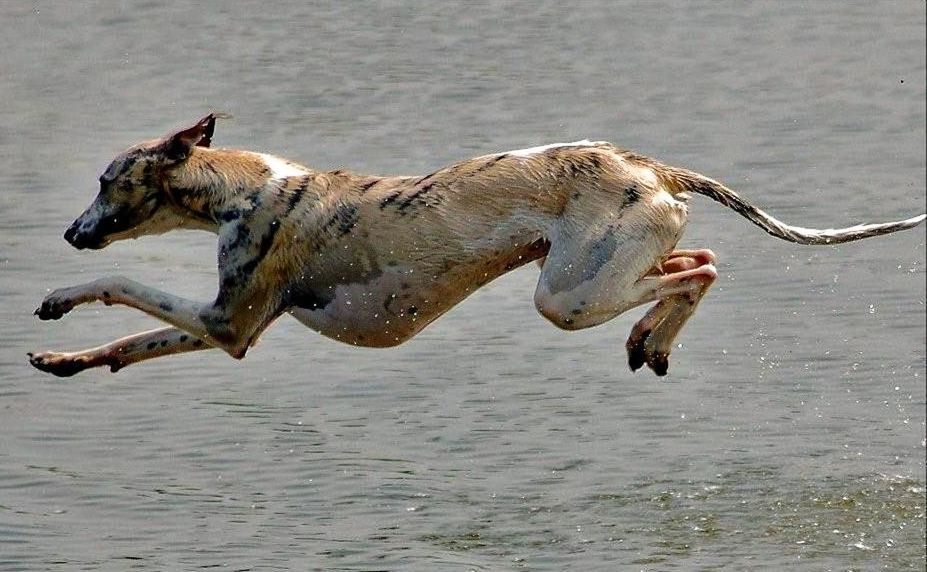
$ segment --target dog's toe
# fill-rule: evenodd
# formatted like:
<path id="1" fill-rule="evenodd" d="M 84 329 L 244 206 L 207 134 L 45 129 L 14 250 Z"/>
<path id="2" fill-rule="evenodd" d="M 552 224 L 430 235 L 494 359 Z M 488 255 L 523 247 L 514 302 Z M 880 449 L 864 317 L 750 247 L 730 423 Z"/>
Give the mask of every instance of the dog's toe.
<path id="1" fill-rule="evenodd" d="M 35 310 L 34 314 L 41 320 L 57 320 L 74 308 L 75 302 L 69 289 L 59 289 L 47 295 L 40 306 Z"/>
<path id="2" fill-rule="evenodd" d="M 642 333 L 639 337 L 635 336 L 630 337 L 627 342 L 626 347 L 628 355 L 628 363 L 631 370 L 635 372 L 645 365 L 647 361 L 645 343 L 650 334 L 649 330 Z"/>
<path id="3" fill-rule="evenodd" d="M 669 352 L 665 351 L 660 351 L 654 347 L 651 330 L 646 330 L 638 334 L 632 334 L 627 341 L 626 346 L 628 357 L 628 363 L 631 370 L 636 372 L 646 364 L 657 375 L 661 377 L 667 375 L 669 364 Z"/>
<path id="4" fill-rule="evenodd" d="M 668 369 L 668 362 L 669 354 L 662 352 L 654 352 L 647 358 L 647 365 L 654 371 L 657 376 L 663 376 L 667 375 Z"/>
<path id="5" fill-rule="evenodd" d="M 71 305 L 55 300 L 47 300 L 33 313 L 42 320 L 56 320 L 60 318 L 71 309 Z"/>
<path id="6" fill-rule="evenodd" d="M 630 348 L 628 354 L 628 363 L 632 372 L 635 372 L 643 367 L 646 362 L 644 351 L 642 346 L 638 345 L 633 348 Z"/>

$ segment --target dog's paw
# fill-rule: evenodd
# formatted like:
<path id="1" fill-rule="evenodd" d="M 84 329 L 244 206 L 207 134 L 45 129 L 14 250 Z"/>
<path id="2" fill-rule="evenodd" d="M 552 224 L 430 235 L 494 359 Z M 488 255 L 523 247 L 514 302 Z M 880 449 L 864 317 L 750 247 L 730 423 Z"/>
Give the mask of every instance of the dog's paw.
<path id="1" fill-rule="evenodd" d="M 627 340 L 626 347 L 628 355 L 628 363 L 632 372 L 635 372 L 642 367 L 647 361 L 645 343 L 650 334 L 649 329 L 638 336 L 633 335 Z"/>
<path id="2" fill-rule="evenodd" d="M 663 376 L 667 375 L 669 364 L 668 362 L 669 354 L 664 352 L 649 352 L 647 359 L 647 364 L 654 372 L 658 376 Z"/>
<path id="3" fill-rule="evenodd" d="M 47 296 L 43 301 L 40 307 L 35 310 L 34 315 L 38 316 L 40 320 L 56 320 L 72 310 L 75 305 L 74 301 L 61 290 L 56 290 Z"/>
<path id="4" fill-rule="evenodd" d="M 32 353 L 27 354 L 30 362 L 34 367 L 42 371 L 50 373 L 59 377 L 69 377 L 92 366 L 86 358 L 77 358 L 73 357 L 69 354 L 56 352 L 42 352 L 34 354 Z"/>
<path id="5" fill-rule="evenodd" d="M 669 365 L 668 361 L 669 357 L 669 352 L 656 350 L 653 346 L 652 334 L 652 330 L 645 330 L 638 335 L 632 334 L 627 341 L 626 346 L 628 357 L 628 363 L 631 370 L 635 372 L 641 368 L 646 364 L 658 376 L 663 376 L 667 375 Z"/>

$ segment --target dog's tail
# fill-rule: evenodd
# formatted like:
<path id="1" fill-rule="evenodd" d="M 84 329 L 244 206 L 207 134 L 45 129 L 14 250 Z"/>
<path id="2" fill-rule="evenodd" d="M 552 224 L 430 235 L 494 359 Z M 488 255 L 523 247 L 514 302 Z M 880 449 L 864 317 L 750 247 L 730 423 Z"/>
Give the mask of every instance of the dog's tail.
<path id="1" fill-rule="evenodd" d="M 813 229 L 787 225 L 747 202 L 735 192 L 716 181 L 689 170 L 667 167 L 665 172 L 668 180 L 669 186 L 678 192 L 692 192 L 703 195 L 719 203 L 732 209 L 773 236 L 795 243 L 809 245 L 822 245 L 849 242 L 908 229 L 917 226 L 927 218 L 925 214 L 899 221 L 871 224 L 864 224 L 838 229 Z"/>

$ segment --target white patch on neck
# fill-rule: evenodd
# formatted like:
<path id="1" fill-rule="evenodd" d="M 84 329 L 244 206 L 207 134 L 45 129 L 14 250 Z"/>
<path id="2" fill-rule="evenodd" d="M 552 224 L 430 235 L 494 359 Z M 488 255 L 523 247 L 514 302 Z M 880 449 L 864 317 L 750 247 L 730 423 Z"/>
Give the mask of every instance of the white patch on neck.
<path id="1" fill-rule="evenodd" d="M 568 143 L 556 143 L 540 146 L 523 149 L 509 151 L 504 153 L 511 156 L 528 157 L 533 155 L 542 153 L 550 149 L 565 147 L 584 147 L 597 145 L 595 143 L 584 139 L 584 140 Z"/>
<path id="2" fill-rule="evenodd" d="M 265 164 L 271 172 L 270 179 L 277 180 L 282 180 L 291 177 L 299 176 L 307 174 L 308 170 L 296 164 L 272 155 L 260 153 L 260 155 Z"/>

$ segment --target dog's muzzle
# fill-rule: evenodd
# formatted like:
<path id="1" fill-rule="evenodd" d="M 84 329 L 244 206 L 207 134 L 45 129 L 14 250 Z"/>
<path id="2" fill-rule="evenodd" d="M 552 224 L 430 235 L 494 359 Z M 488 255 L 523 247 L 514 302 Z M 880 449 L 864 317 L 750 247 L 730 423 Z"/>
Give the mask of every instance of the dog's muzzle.
<path id="1" fill-rule="evenodd" d="M 103 247 L 103 241 L 92 233 L 83 231 L 78 221 L 75 221 L 68 230 L 64 233 L 64 239 L 73 246 L 79 250 L 88 249 L 98 249 Z"/>

